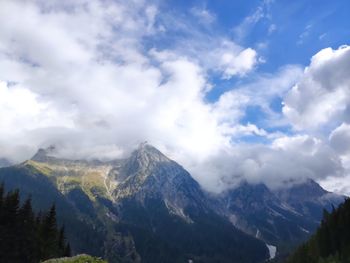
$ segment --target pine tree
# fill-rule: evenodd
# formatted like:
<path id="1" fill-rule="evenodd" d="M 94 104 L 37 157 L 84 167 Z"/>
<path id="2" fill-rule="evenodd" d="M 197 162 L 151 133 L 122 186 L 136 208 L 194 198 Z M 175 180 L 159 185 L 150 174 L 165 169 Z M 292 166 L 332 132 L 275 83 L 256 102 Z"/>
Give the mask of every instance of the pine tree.
<path id="1" fill-rule="evenodd" d="M 19 202 L 19 190 L 14 191 L 10 192 L 6 195 L 3 206 L 3 222 L 4 232 L 2 238 L 3 238 L 2 247 L 4 252 L 5 250 L 6 254 L 5 259 L 9 262 L 15 262 L 18 257 L 18 244 L 19 238 L 17 234 L 18 214 L 20 200 Z"/>
<path id="2" fill-rule="evenodd" d="M 65 243 L 66 239 L 65 237 L 64 226 L 62 226 L 59 232 L 58 245 L 58 246 L 60 253 L 64 253 L 65 251 Z"/>
<path id="3" fill-rule="evenodd" d="M 18 215 L 18 226 L 17 228 L 18 232 L 17 234 L 19 238 L 19 247 L 18 249 L 19 253 L 19 257 L 22 262 L 34 262 L 38 260 L 37 256 L 35 252 L 35 244 L 37 241 L 34 212 L 33 212 L 31 202 L 31 198 L 28 198 L 24 204 L 20 209 Z"/>
<path id="4" fill-rule="evenodd" d="M 38 213 L 37 215 L 33 212 L 31 198 L 28 198 L 20 208 L 20 204 L 19 191 L 8 192 L 4 197 L 4 186 L 0 184 L 0 262 L 23 263 L 21 262 L 32 263 L 36 263 L 49 258 L 61 257 L 65 255 L 70 255 L 70 249 L 69 245 L 66 241 L 63 227 L 58 231 L 55 205 L 52 206 L 47 214 Z"/>
<path id="5" fill-rule="evenodd" d="M 325 210 L 323 214 L 323 219 L 320 226 L 315 234 L 311 237 L 309 241 L 297 249 L 295 253 L 286 261 L 290 263 L 299 263 L 303 262 L 312 263 L 326 263 L 330 262 L 335 263 L 346 262 L 350 262 L 350 199 L 348 199 L 336 209 L 333 206 L 333 210 L 330 214 Z"/>
<path id="6" fill-rule="evenodd" d="M 47 259 L 55 257 L 59 254 L 59 250 L 58 246 L 59 240 L 59 236 L 57 228 L 56 214 L 56 210 L 55 205 L 52 205 L 51 209 L 50 210 L 43 220 L 41 230 L 41 235 L 43 247 L 42 256 L 43 259 Z"/>
<path id="7" fill-rule="evenodd" d="M 71 255 L 71 248 L 69 243 L 67 243 L 66 247 L 65 245 L 64 256 L 66 257 L 70 257 Z"/>

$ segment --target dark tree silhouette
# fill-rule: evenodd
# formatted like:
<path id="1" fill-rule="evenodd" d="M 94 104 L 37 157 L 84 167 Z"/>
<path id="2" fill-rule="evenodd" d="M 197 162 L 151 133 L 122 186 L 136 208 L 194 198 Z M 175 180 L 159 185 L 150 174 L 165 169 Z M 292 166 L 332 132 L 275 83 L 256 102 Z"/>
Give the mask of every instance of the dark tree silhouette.
<path id="1" fill-rule="evenodd" d="M 333 206 L 333 210 L 331 213 L 324 211 L 321 223 L 317 231 L 310 239 L 310 240 L 298 248 L 295 252 L 287 261 L 289 263 L 318 263 L 320 262 L 325 263 L 330 262 L 335 263 L 346 262 L 350 262 L 350 199 L 348 199 L 336 209 Z"/>
<path id="2" fill-rule="evenodd" d="M 70 247 L 65 238 L 64 228 L 58 229 L 56 217 L 56 210 L 54 204 L 48 212 L 40 213 L 36 215 L 33 211 L 30 197 L 20 206 L 19 190 L 12 191 L 5 194 L 4 184 L 0 184 L 0 262 L 5 262 L 17 263 L 21 262 L 36 263 L 46 259 L 64 256 L 70 256 Z"/>

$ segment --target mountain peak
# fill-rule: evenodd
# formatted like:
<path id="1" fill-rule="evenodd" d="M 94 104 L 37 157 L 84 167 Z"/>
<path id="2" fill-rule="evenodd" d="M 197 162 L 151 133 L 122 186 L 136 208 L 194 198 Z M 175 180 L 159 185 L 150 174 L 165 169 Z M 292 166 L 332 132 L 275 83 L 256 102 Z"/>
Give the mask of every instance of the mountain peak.
<path id="1" fill-rule="evenodd" d="M 171 160 L 167 157 L 161 152 L 158 149 L 151 145 L 146 142 L 142 142 L 138 147 L 132 154 L 130 158 L 132 162 L 136 163 L 138 167 L 147 166 L 151 163 L 168 162 Z"/>
<path id="2" fill-rule="evenodd" d="M 52 145 L 46 148 L 39 148 L 35 155 L 31 158 L 31 160 L 40 162 L 44 162 L 51 158 L 52 158 L 52 153 L 53 155 L 56 150 L 56 147 Z"/>
<path id="3" fill-rule="evenodd" d="M 276 191 L 275 192 L 279 197 L 280 198 L 285 201 L 291 201 L 296 202 L 308 200 L 317 200 L 328 193 L 326 190 L 321 187 L 318 183 L 311 179 L 308 179 L 303 182 L 292 185 L 291 186 L 287 188 L 283 188 Z"/>

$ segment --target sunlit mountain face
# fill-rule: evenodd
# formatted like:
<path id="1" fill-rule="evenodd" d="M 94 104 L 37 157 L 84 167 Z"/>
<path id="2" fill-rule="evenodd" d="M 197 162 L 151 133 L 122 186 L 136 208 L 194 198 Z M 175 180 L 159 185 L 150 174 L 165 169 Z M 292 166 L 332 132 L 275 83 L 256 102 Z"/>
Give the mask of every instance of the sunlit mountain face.
<path id="1" fill-rule="evenodd" d="M 149 144 L 143 143 L 126 158 L 107 161 L 70 160 L 54 157 L 55 148 L 41 149 L 29 160 L 21 164 L 0 169 L 0 178 L 9 190 L 19 188 L 23 196 L 31 195 L 35 209 L 39 210 L 46 209 L 52 202 L 56 203 L 59 222 L 65 224 L 68 238 L 75 253 L 88 253 L 106 258 L 111 262 L 151 262 L 192 260 L 208 262 L 233 262 L 259 262 L 276 256 L 276 252 L 281 256 L 310 236 L 318 226 L 324 209 L 330 210 L 343 201 L 345 197 L 327 192 L 311 179 L 285 188 L 271 189 L 264 184 L 252 184 L 245 182 L 231 190 L 216 194 L 203 189 L 184 168 Z"/>
<path id="2" fill-rule="evenodd" d="M 9 189 L 22 188 L 21 195 L 33 195 L 33 205 L 46 211 L 55 199 L 58 204 L 58 220 L 65 223 L 75 251 L 106 257 L 110 260 L 126 262 L 227 262 L 260 262 L 271 257 L 283 256 L 313 233 L 320 223 L 323 209 L 334 209 L 350 192 L 350 21 L 348 17 L 350 2 L 345 0 L 323 2 L 296 0 L 291 3 L 279 0 L 223 1 L 191 0 L 187 1 L 131 0 L 80 0 L 76 1 L 0 0 L 0 158 L 1 176 Z"/>

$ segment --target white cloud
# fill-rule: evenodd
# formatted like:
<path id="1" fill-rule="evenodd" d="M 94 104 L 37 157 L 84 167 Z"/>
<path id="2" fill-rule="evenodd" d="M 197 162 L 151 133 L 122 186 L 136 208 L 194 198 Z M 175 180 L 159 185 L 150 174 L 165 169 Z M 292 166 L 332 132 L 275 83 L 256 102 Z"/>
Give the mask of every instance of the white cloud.
<path id="1" fill-rule="evenodd" d="M 160 147 L 172 149 L 180 148 L 200 157 L 213 150 L 227 138 L 220 133 L 220 127 L 210 105 L 205 102 L 204 97 L 208 84 L 205 77 L 206 73 L 196 61 L 170 50 L 162 52 L 153 51 L 150 57 L 142 45 L 143 38 L 153 36 L 155 28 L 151 28 L 155 22 L 156 8 L 139 1 L 128 4 L 122 4 L 117 1 L 79 1 L 77 5 L 66 2 L 62 5 L 58 2 L 40 5 L 36 2 L 28 2 L 24 5 L 19 1 L 1 2 L 0 31 L 1 44 L 0 53 L 0 79 L 2 80 L 0 105 L 1 111 L 0 119 L 2 136 L 0 143 L 3 155 L 9 155 L 10 149 L 26 147 L 25 154 L 17 154 L 12 150 L 10 158 L 20 160 L 30 157 L 38 146 L 44 146 L 52 143 L 61 145 L 63 153 L 72 158 L 85 157 L 112 157 L 107 151 L 119 155 L 141 141 L 146 139 Z M 12 15 L 21 13 L 20 19 Z"/>
<path id="2" fill-rule="evenodd" d="M 231 187 L 244 178 L 252 182 L 265 182 L 273 188 L 288 180 L 301 180 L 307 176 L 317 179 L 339 174 L 343 167 L 336 148 L 332 149 L 322 138 L 309 135 L 288 137 L 277 130 L 270 132 L 256 123 L 240 124 L 248 106 L 258 106 L 267 117 L 266 127 L 287 123 L 280 113 L 271 107 L 272 100 L 283 98 L 302 73 L 299 66 L 285 66 L 274 74 L 262 74 L 224 93 L 215 102 L 208 102 L 206 96 L 211 87 L 207 77 L 210 72 L 220 73 L 224 78 L 244 76 L 253 71 L 258 64 L 258 55 L 254 49 L 237 45 L 224 36 L 208 37 L 197 28 L 177 18 L 173 18 L 176 29 L 194 37 L 188 40 L 175 39 L 175 43 L 165 49 L 147 45 L 150 39 L 160 37 L 171 29 L 160 17 L 158 7 L 145 1 L 101 1 L 97 0 L 61 1 L 18 1 L 0 1 L 0 157 L 7 157 L 17 162 L 30 157 L 38 147 L 56 144 L 62 156 L 73 158 L 115 158 L 126 154 L 139 142 L 146 140 L 158 147 L 190 170 L 198 181 L 207 188 L 216 191 Z M 311 116 L 318 123 L 328 123 L 330 116 L 340 122 L 346 122 L 348 81 L 347 47 L 336 51 L 323 51 L 316 55 L 297 86 L 290 91 L 285 100 L 284 112 L 297 128 L 306 127 Z M 338 110 L 320 118 L 309 105 L 320 105 L 334 93 L 345 95 L 342 101 L 336 96 Z M 272 140 L 272 144 L 263 145 L 238 143 L 240 136 L 255 135 Z M 317 82 L 320 93 L 313 93 L 309 78 Z M 338 128 L 331 137 L 334 144 L 336 136 L 344 128 Z M 299 93 L 303 93 L 303 102 L 298 104 Z M 324 94 L 323 100 L 314 94 Z"/>
<path id="3" fill-rule="evenodd" d="M 341 125 L 331 132 L 330 137 L 330 143 L 333 148 L 341 155 L 350 154 L 350 124 L 342 123 Z"/>
<path id="4" fill-rule="evenodd" d="M 318 129 L 324 126 L 336 126 L 343 122 L 350 122 L 350 46 L 343 46 L 335 50 L 328 48 L 322 50 L 312 57 L 310 66 L 306 68 L 303 76 L 299 83 L 295 85 L 285 98 L 283 112 L 289 119 L 296 129 Z"/>
<path id="5" fill-rule="evenodd" d="M 294 65 L 290 65 L 280 69 L 279 71 L 273 74 L 269 74 L 261 75 L 252 81 L 228 91 L 222 94 L 219 99 L 215 104 L 217 114 L 226 118 L 226 122 L 230 120 L 232 124 L 236 124 L 238 120 L 244 116 L 246 108 L 250 106 L 258 106 L 262 112 L 266 115 L 265 120 L 260 121 L 272 126 L 285 125 L 288 123 L 283 118 L 279 112 L 274 111 L 271 107 L 271 100 L 283 98 L 288 91 L 297 81 L 302 74 L 302 70 L 300 66 Z"/>
<path id="6" fill-rule="evenodd" d="M 285 98 L 284 103 L 283 112 L 290 121 L 295 129 L 309 133 L 320 134 L 325 138 L 329 137 L 329 141 L 323 138 L 324 143 L 329 144 L 339 160 L 342 168 L 344 177 L 336 177 L 332 176 L 321 179 L 321 184 L 329 190 L 346 194 L 350 194 L 350 188 L 347 182 L 350 172 L 350 155 L 348 150 L 350 146 L 350 128 L 349 130 L 350 114 L 350 46 L 343 46 L 335 50 L 328 48 L 322 50 L 312 57 L 310 65 L 305 70 L 303 75 L 300 80 L 288 93 Z"/>
<path id="7" fill-rule="evenodd" d="M 343 168 L 340 160 L 335 152 L 321 140 L 316 138 L 305 135 L 299 135 L 292 137 L 280 137 L 274 140 L 272 145 L 252 144 L 232 144 L 224 148 L 198 163 L 192 165 L 182 156 L 187 166 L 192 170 L 195 177 L 208 189 L 215 192 L 219 192 L 228 188 L 234 187 L 242 180 L 246 180 L 251 183 L 265 183 L 268 187 L 273 188 L 286 187 L 292 184 L 303 182 L 307 178 L 311 178 L 317 180 L 322 180 L 330 176 L 337 178 L 343 174 Z"/>
<path id="8" fill-rule="evenodd" d="M 221 59 L 219 66 L 224 69 L 224 73 L 223 77 L 225 78 L 229 78 L 235 75 L 243 75 L 251 70 L 257 62 L 257 60 L 256 55 L 257 57 L 256 51 L 250 48 L 248 48 L 236 55 L 229 52 L 226 52 L 222 54 Z"/>

